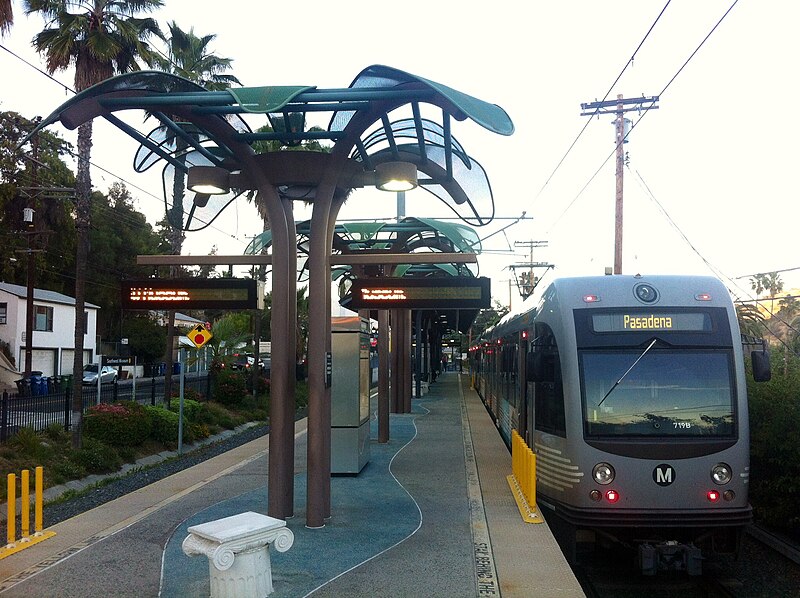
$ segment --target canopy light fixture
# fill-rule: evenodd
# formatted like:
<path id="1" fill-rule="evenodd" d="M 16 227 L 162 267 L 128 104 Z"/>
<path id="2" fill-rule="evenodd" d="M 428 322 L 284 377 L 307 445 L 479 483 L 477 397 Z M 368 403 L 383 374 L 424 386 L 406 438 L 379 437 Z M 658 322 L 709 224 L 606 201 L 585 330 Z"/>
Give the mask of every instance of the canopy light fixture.
<path id="1" fill-rule="evenodd" d="M 212 166 L 193 166 L 188 169 L 188 175 L 187 186 L 190 190 L 200 194 L 215 195 L 225 194 L 230 191 L 229 172 L 223 168 Z"/>
<path id="2" fill-rule="evenodd" d="M 409 162 L 394 161 L 377 164 L 375 169 L 376 173 L 376 185 L 380 190 L 398 192 L 411 190 L 418 186 L 416 165 Z"/>

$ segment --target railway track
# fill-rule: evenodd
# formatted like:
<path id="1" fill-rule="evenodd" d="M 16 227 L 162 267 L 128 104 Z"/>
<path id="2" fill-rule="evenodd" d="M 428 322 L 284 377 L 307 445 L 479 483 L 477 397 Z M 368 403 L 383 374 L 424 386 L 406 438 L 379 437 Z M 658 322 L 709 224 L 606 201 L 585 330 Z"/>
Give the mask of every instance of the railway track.
<path id="1" fill-rule="evenodd" d="M 741 557 L 737 560 L 729 556 L 716 557 L 704 563 L 704 575 L 697 577 L 690 577 L 683 573 L 665 572 L 652 577 L 642 576 L 636 568 L 631 554 L 623 551 L 608 553 L 593 559 L 583 566 L 573 569 L 588 598 L 667 598 L 762 598 L 794 597 L 800 595 L 800 547 L 766 529 L 755 526 L 743 538 Z"/>

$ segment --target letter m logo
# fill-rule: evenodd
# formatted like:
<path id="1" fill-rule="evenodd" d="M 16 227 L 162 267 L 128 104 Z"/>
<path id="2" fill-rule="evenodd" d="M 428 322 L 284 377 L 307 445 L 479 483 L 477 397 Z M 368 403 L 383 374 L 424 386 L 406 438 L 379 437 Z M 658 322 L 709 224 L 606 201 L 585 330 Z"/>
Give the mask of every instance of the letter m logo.
<path id="1" fill-rule="evenodd" d="M 652 477 L 656 484 L 663 487 L 671 485 L 675 479 L 675 471 L 669 464 L 659 464 L 653 471 Z"/>

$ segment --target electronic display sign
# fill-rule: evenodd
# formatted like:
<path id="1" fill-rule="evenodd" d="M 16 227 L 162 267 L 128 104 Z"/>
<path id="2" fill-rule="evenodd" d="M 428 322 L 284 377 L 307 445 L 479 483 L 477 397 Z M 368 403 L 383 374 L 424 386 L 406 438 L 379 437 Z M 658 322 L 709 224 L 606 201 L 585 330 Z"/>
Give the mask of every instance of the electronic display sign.
<path id="1" fill-rule="evenodd" d="M 430 309 L 434 308 L 461 309 L 478 309 L 491 307 L 490 278 L 454 277 L 397 278 L 384 277 L 356 279 L 352 282 L 351 291 L 352 295 L 349 307 L 355 309 Z"/>
<path id="2" fill-rule="evenodd" d="M 224 278 L 209 279 L 203 278 L 181 279 L 152 279 L 122 281 L 122 309 L 142 310 L 225 309 L 258 309 L 257 283 L 254 279 Z"/>
<path id="3" fill-rule="evenodd" d="M 628 312 L 597 314 L 592 315 L 592 327 L 594 332 L 643 332 L 650 331 L 698 332 L 711 331 L 712 327 L 710 315 L 704 312 Z"/>

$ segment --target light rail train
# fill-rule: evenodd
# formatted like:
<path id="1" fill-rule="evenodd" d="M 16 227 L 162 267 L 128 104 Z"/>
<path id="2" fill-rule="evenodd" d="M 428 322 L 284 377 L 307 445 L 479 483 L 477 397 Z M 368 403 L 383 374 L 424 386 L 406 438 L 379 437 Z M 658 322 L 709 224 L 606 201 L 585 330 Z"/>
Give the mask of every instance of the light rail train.
<path id="1" fill-rule="evenodd" d="M 693 276 L 614 276 L 555 279 L 538 298 L 531 298 L 474 342 L 469 355 L 474 384 L 507 443 L 515 429 L 537 455 L 537 502 L 570 560 L 575 563 L 584 552 L 615 542 L 635 549 L 643 573 L 667 569 L 699 574 L 705 552 L 737 552 L 741 532 L 753 517 L 748 500 L 749 458 L 749 430 L 744 353 L 736 313 L 728 290 L 716 278 Z M 763 346 L 753 353 L 754 378 L 762 381 L 770 376 Z"/>

